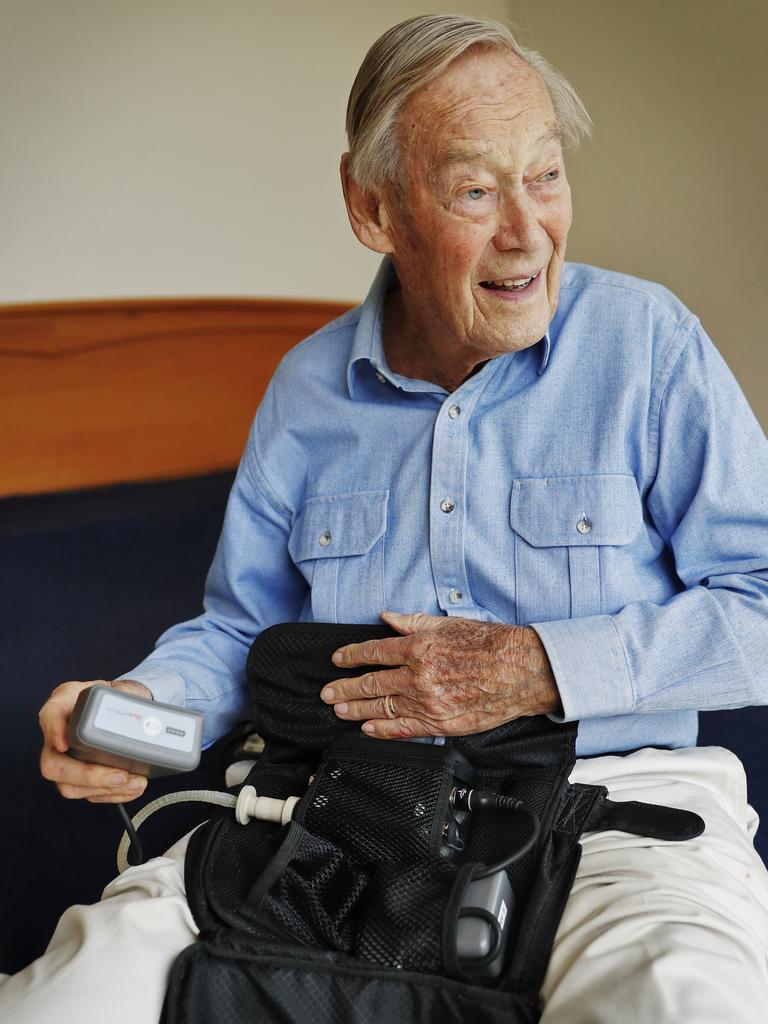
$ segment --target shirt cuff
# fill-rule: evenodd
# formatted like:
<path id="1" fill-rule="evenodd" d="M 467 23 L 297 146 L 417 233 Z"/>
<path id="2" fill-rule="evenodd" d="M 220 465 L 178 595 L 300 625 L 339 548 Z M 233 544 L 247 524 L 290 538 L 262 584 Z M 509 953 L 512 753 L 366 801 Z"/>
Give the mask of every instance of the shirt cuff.
<path id="1" fill-rule="evenodd" d="M 155 701 L 179 707 L 184 707 L 186 703 L 186 687 L 183 678 L 176 673 L 165 671 L 159 667 L 142 664 L 134 669 L 119 676 L 117 680 L 130 680 L 140 682 L 149 689 Z"/>
<path id="2" fill-rule="evenodd" d="M 621 641 L 611 617 L 605 615 L 530 624 L 539 636 L 547 652 L 563 706 L 563 715 L 548 715 L 555 722 L 575 721 L 581 719 L 629 714 L 634 710 L 634 693 Z"/>

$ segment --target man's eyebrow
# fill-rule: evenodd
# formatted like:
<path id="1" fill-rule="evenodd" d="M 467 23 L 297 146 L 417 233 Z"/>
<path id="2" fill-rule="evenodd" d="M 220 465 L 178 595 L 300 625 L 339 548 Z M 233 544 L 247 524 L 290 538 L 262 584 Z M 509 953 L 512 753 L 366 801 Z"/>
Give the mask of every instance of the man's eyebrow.
<path id="1" fill-rule="evenodd" d="M 486 156 L 491 152 L 490 147 L 483 147 L 459 145 L 454 145 L 448 147 L 440 153 L 437 163 L 438 167 L 446 166 L 457 163 L 470 162 Z"/>
<path id="2" fill-rule="evenodd" d="M 448 147 L 440 153 L 436 166 L 440 168 L 458 163 L 468 163 L 485 157 L 492 151 L 490 147 L 456 144 Z M 542 134 L 534 139 L 535 143 L 542 147 L 553 140 L 562 144 L 564 137 L 564 133 L 560 123 L 554 123 Z"/>

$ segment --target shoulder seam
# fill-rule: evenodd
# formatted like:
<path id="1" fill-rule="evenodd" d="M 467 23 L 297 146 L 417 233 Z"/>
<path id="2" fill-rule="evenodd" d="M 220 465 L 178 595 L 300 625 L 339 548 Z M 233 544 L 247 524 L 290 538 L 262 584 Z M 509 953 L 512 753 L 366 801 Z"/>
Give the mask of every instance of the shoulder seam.
<path id="1" fill-rule="evenodd" d="M 251 435 L 247 441 L 244 464 L 246 472 L 252 484 L 270 505 L 274 511 L 290 524 L 292 517 L 292 511 L 282 500 L 275 489 L 270 483 L 265 472 Z M 249 453 L 252 454 L 256 469 L 258 469 L 258 478 L 247 457 Z"/>
<path id="2" fill-rule="evenodd" d="M 691 316 L 698 319 L 691 311 L 686 309 L 685 314 L 680 318 L 674 317 L 670 310 L 663 308 L 659 298 L 651 293 L 621 282 L 601 278 L 592 283 L 600 286 L 624 291 L 647 298 L 658 308 L 662 314 L 676 326 L 683 326 Z M 580 286 L 578 281 L 561 282 L 561 290 L 572 290 Z M 648 282 L 664 289 L 664 285 Z M 675 295 L 671 291 L 670 295 Z M 685 307 L 681 301 L 681 306 Z"/>
<path id="3" fill-rule="evenodd" d="M 652 384 L 652 394 L 657 391 L 657 397 L 653 397 L 653 405 L 649 419 L 651 432 L 649 436 L 649 451 L 655 467 L 654 478 L 658 469 L 659 445 L 661 410 L 665 396 L 676 367 L 688 345 L 695 330 L 699 325 L 699 318 L 692 313 L 678 324 L 678 336 L 685 338 L 677 349 L 671 347 L 662 367 L 658 370 L 657 379 L 659 383 L 656 389 Z"/>
<path id="4" fill-rule="evenodd" d="M 339 322 L 348 316 L 352 322 L 359 318 L 359 312 L 361 307 L 355 307 L 335 320 L 323 325 L 311 334 L 290 348 L 283 358 L 285 358 L 302 348 L 309 343 L 326 334 L 330 335 L 342 330 L 348 330 L 351 322 L 347 321 L 343 323 Z"/>

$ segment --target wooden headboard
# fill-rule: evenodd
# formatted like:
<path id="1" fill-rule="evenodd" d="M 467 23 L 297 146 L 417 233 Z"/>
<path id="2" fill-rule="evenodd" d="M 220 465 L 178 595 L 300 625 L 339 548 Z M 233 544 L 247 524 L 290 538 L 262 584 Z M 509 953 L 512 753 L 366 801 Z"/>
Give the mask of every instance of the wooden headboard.
<path id="1" fill-rule="evenodd" d="M 197 475 L 231 468 L 237 463 L 258 402 L 279 359 L 293 345 L 350 307 L 340 303 L 255 299 L 134 299 L 126 300 L 0 306 L 0 496 L 59 491 L 106 484 Z"/>

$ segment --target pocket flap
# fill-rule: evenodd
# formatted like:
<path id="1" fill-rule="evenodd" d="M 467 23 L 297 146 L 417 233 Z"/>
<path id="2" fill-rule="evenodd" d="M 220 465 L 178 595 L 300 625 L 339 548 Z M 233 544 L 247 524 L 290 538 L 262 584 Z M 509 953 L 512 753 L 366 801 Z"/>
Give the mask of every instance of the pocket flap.
<path id="1" fill-rule="evenodd" d="M 629 543 L 639 530 L 642 520 L 642 507 L 635 477 L 628 474 L 605 474 L 568 477 L 527 478 L 514 480 L 510 510 L 511 526 L 522 538 L 534 547 L 601 545 L 621 545 Z"/>
<path id="2" fill-rule="evenodd" d="M 310 498 L 305 501 L 294 523 L 288 547 L 293 562 L 311 559 L 330 558 L 366 554 L 385 532 L 388 496 L 389 490 L 356 492 L 346 494 Z"/>

